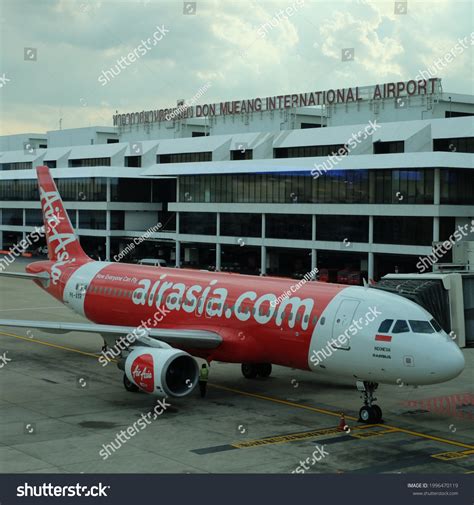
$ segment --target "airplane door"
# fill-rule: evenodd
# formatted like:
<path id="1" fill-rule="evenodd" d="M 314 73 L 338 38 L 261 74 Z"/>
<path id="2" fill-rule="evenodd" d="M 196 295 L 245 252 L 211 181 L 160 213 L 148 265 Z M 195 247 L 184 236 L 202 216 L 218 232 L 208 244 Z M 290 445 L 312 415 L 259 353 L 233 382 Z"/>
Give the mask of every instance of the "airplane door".
<path id="1" fill-rule="evenodd" d="M 332 338 L 334 339 L 345 332 L 352 323 L 355 313 L 360 302 L 359 300 L 351 299 L 345 299 L 341 301 L 341 302 L 335 316 L 333 325 Z M 336 344 L 332 347 L 336 347 L 340 349 L 349 350 L 350 348 L 350 341 L 347 341 L 345 345 Z"/>

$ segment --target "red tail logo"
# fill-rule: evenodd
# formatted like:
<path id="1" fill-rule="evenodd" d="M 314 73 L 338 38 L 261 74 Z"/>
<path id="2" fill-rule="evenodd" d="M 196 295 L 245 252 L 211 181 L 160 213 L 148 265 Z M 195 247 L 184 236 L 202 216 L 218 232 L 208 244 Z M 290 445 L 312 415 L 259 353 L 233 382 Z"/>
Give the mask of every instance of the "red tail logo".
<path id="1" fill-rule="evenodd" d="M 75 263 L 78 260 L 82 260 L 89 259 L 82 249 L 70 221 L 56 186 L 50 174 L 48 166 L 38 166 L 37 171 L 40 197 L 43 214 L 43 218 L 48 249 L 48 256 L 50 260 L 55 262 L 51 271 L 51 275 L 53 284 L 57 283 L 61 275 L 61 267 L 67 264 Z"/>

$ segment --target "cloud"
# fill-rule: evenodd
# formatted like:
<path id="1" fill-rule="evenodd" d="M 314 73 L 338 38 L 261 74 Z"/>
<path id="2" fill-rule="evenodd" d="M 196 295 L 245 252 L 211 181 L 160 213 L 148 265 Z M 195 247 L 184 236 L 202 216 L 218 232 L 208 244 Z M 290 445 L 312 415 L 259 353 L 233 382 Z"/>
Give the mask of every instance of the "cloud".
<path id="1" fill-rule="evenodd" d="M 20 133 L 26 130 L 45 131 L 58 128 L 58 117 L 63 116 L 63 127 L 78 127 L 93 124 L 112 125 L 112 113 L 173 106 L 178 98 L 190 99 L 205 82 L 213 84 L 202 98 L 203 103 L 368 84 L 409 79 L 452 47 L 458 38 L 470 34 L 471 2 L 436 1 L 428 3 L 409 0 L 407 15 L 394 14 L 394 3 L 365 0 L 353 2 L 306 1 L 300 6 L 297 0 L 255 1 L 198 0 L 196 15 L 184 15 L 182 2 L 161 2 L 105 0 L 4 0 L 0 22 L 1 61 L 0 76 L 4 73 L 12 80 L 0 89 L 0 110 L 2 117 L 2 133 Z M 165 25 L 170 31 L 160 43 L 104 87 L 98 81 L 98 76 L 152 34 L 157 25 Z M 471 92 L 472 68 L 472 47 L 443 70 L 443 87 L 454 92 Z M 38 52 L 37 61 L 24 61 L 24 47 L 35 47 Z M 355 61 L 341 62 L 341 50 L 354 47 Z M 296 7 L 291 15 L 286 14 L 291 6 Z"/>

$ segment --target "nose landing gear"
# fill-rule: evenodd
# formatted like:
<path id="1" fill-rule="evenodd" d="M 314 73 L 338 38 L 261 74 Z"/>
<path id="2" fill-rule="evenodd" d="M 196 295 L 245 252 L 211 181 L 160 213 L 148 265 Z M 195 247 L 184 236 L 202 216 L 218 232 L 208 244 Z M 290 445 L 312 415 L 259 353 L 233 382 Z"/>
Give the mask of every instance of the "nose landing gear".
<path id="1" fill-rule="evenodd" d="M 359 421 L 369 424 L 376 424 L 382 421 L 382 412 L 381 408 L 377 405 L 372 403 L 378 399 L 374 397 L 374 393 L 378 386 L 378 384 L 376 383 L 365 381 L 357 381 L 357 387 L 360 392 L 362 392 L 361 398 L 365 399 L 364 400 L 364 404 L 361 408 L 359 412 Z"/>

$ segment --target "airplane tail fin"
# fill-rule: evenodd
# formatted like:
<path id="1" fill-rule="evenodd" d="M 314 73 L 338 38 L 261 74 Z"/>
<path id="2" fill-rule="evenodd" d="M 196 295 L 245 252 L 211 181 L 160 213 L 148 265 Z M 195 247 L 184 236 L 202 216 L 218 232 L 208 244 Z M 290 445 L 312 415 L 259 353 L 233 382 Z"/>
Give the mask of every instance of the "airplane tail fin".
<path id="1" fill-rule="evenodd" d="M 64 208 L 62 200 L 54 181 L 47 166 L 39 166 L 36 168 L 46 239 L 48 250 L 48 258 L 52 261 L 66 261 L 73 258 L 88 260 L 89 258 L 83 250 L 75 233 L 67 213 Z"/>

